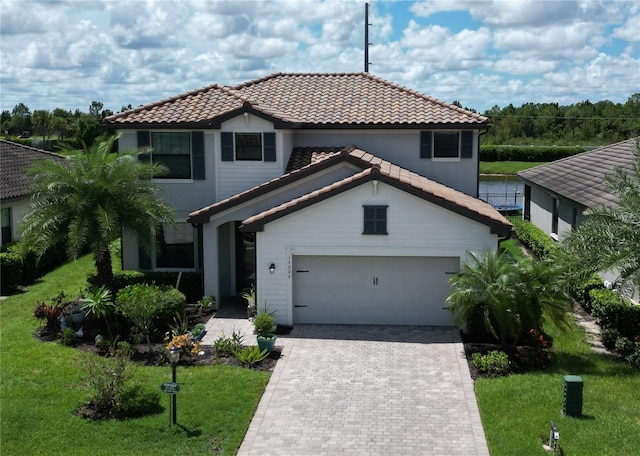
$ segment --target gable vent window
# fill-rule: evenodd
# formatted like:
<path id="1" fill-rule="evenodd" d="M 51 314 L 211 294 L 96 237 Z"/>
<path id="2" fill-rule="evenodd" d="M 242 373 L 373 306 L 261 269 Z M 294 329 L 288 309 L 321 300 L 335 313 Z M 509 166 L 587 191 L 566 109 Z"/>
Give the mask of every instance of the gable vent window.
<path id="1" fill-rule="evenodd" d="M 363 206 L 364 212 L 364 225 L 363 234 L 368 235 L 387 235 L 387 206 Z"/>
<path id="2" fill-rule="evenodd" d="M 473 131 L 422 131 L 420 139 L 420 157 L 429 159 L 456 160 L 462 158 L 473 158 Z"/>

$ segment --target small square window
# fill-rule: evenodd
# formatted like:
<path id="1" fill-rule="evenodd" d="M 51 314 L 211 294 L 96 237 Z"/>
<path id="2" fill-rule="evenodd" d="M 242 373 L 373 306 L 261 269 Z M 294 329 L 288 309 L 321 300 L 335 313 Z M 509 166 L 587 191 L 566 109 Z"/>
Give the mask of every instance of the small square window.
<path id="1" fill-rule="evenodd" d="M 456 131 L 452 132 L 436 131 L 433 138 L 434 143 L 433 148 L 433 158 L 459 158 L 460 133 Z"/>
<path id="2" fill-rule="evenodd" d="M 262 133 L 235 133 L 235 146 L 236 160 L 258 161 L 262 160 Z"/>
<path id="3" fill-rule="evenodd" d="M 387 235 L 387 206 L 364 206 L 364 225 L 363 234 L 383 235 Z"/>

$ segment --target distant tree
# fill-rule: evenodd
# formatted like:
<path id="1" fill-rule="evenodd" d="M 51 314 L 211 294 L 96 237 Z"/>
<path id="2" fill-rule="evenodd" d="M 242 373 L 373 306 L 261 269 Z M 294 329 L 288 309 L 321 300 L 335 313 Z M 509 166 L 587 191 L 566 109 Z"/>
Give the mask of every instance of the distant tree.
<path id="1" fill-rule="evenodd" d="M 31 131 L 32 126 L 31 123 L 31 112 L 29 108 L 23 103 L 18 103 L 13 109 L 11 114 L 12 122 L 11 122 L 14 132 Z"/>
<path id="2" fill-rule="evenodd" d="M 129 104 L 125 106 L 124 105 L 121 107 L 120 112 L 123 112 L 127 110 L 132 109 L 132 106 L 133 105 Z"/>
<path id="3" fill-rule="evenodd" d="M 60 108 L 56 108 L 52 111 L 51 118 L 51 131 L 56 134 L 59 140 L 72 135 L 72 129 L 71 120 L 72 116 L 71 112 Z"/>
<path id="4" fill-rule="evenodd" d="M 106 140 L 96 144 L 90 149 L 72 156 L 64 163 L 47 159 L 36 163 L 27 172 L 32 178 L 31 192 L 34 199 L 20 226 L 23 236 L 22 245 L 26 248 L 33 247 L 40 257 L 61 239 L 65 239 L 68 258 L 77 258 L 88 246 L 93 254 L 99 283 L 111 288 L 113 283 L 113 274 L 109 244 L 125 231 L 137 235 L 140 245 L 147 250 L 151 249 L 152 230 L 161 223 L 175 224 L 174 213 L 170 205 L 157 197 L 158 188 L 150 177 L 164 174 L 167 169 L 157 164 L 143 163 L 137 160 L 133 152 L 110 153 L 116 137 L 111 137 Z"/>
<path id="5" fill-rule="evenodd" d="M 87 114 L 83 114 L 75 121 L 75 128 L 76 132 L 75 135 L 78 143 L 84 145 L 84 147 L 91 147 L 100 134 L 100 125 L 99 120 L 92 115 Z"/>
<path id="6" fill-rule="evenodd" d="M 34 110 L 32 117 L 32 126 L 36 134 L 42 136 L 46 139 L 50 134 L 51 120 L 51 116 L 48 110 Z"/>
<path id="7" fill-rule="evenodd" d="M 99 121 L 101 120 L 101 112 L 103 108 L 103 103 L 98 101 L 92 101 L 90 106 L 89 107 L 89 114 L 93 116 Z"/>
<path id="8" fill-rule="evenodd" d="M 10 128 L 12 127 L 11 122 L 11 112 L 7 110 L 3 110 L 0 116 L 0 127 L 2 131 L 1 133 L 4 134 L 9 131 Z"/>

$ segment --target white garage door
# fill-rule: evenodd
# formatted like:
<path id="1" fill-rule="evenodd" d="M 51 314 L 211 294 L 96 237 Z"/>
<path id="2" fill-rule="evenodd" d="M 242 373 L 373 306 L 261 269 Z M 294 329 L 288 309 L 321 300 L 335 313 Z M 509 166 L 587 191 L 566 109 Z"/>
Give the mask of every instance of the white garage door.
<path id="1" fill-rule="evenodd" d="M 364 324 L 419 325 L 449 326 L 453 324 L 451 313 L 442 307 L 450 289 L 448 281 L 459 269 L 459 258 L 445 257 L 362 257 L 340 256 L 294 256 L 293 273 L 293 285 L 294 323 Z"/>

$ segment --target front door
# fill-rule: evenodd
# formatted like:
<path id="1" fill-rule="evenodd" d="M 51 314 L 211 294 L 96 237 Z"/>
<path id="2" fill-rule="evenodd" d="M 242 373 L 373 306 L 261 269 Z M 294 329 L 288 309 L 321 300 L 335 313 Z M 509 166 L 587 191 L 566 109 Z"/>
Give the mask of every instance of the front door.
<path id="1" fill-rule="evenodd" d="M 239 230 L 240 222 L 236 222 L 235 227 L 236 279 L 236 291 L 239 295 L 244 290 L 252 285 L 255 285 L 255 233 L 244 233 Z"/>

